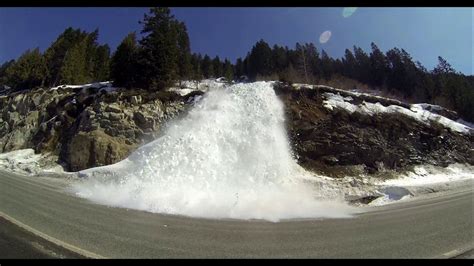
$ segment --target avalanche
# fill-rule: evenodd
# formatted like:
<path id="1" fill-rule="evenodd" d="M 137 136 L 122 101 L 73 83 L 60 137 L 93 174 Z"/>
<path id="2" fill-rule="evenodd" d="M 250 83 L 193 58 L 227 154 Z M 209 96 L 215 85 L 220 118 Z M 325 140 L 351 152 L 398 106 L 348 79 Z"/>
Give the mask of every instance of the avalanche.
<path id="1" fill-rule="evenodd" d="M 301 168 L 293 158 L 285 130 L 283 106 L 275 94 L 271 82 L 257 82 L 250 84 L 238 84 L 230 86 L 213 86 L 203 98 L 197 102 L 187 116 L 171 125 L 164 136 L 138 149 L 126 159 L 114 165 L 85 170 L 80 173 L 86 179 L 73 187 L 73 191 L 80 196 L 104 204 L 154 212 L 208 218 L 263 219 L 274 221 L 291 218 L 342 217 L 350 217 L 356 210 L 343 202 L 343 194 L 326 179 L 313 176 Z"/>

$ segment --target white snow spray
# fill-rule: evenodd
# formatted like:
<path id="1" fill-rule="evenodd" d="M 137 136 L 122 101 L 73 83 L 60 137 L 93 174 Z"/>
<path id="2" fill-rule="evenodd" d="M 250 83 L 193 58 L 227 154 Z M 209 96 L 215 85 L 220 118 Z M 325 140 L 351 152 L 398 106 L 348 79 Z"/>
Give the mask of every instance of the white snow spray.
<path id="1" fill-rule="evenodd" d="M 343 202 L 338 192 L 327 187 L 323 181 L 305 171 L 298 165 L 293 157 L 285 130 L 283 105 L 276 96 L 271 82 L 256 82 L 212 89 L 193 107 L 185 117 L 172 123 L 163 136 L 139 148 L 126 159 L 113 165 L 89 169 L 81 172 L 86 179 L 74 185 L 73 189 L 77 195 L 105 205 L 137 209 L 152 212 L 206 218 L 261 219 L 277 222 L 282 219 L 331 217 L 336 218 L 350 217 L 354 210 Z"/>

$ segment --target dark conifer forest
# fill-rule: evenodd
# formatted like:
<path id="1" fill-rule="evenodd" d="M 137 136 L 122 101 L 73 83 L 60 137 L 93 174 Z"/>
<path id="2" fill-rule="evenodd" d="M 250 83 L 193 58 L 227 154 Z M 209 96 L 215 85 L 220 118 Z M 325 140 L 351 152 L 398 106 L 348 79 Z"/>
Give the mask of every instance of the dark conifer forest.
<path id="1" fill-rule="evenodd" d="M 413 102 L 425 102 L 439 105 L 457 111 L 464 120 L 474 122 L 474 77 L 457 72 L 443 57 L 438 57 L 439 64 L 432 70 L 428 70 L 419 62 L 414 60 L 406 50 L 398 48 L 393 48 L 384 53 L 372 42 L 370 52 L 355 46 L 346 50 L 342 58 L 332 58 L 323 50 L 319 51 L 313 43 L 296 43 L 294 48 L 276 45 L 271 46 L 263 39 L 257 42 L 245 56 L 233 63 L 226 59 L 192 52 L 186 26 L 172 15 L 168 7 L 150 8 L 140 22 L 142 29 L 139 35 L 135 33 L 128 33 L 112 54 L 108 44 L 101 45 L 97 42 L 99 31 L 87 32 L 80 29 L 67 28 L 43 53 L 38 48 L 25 51 L 19 58 L 3 63 L 0 67 L 0 85 L 10 87 L 13 91 L 33 89 L 37 87 L 51 87 L 63 84 L 82 84 L 108 80 L 112 80 L 115 86 L 129 88 L 141 88 L 149 90 L 162 90 L 181 80 L 195 80 L 224 77 L 228 80 L 239 79 L 245 75 L 250 81 L 261 80 L 277 80 L 291 82 L 318 84 L 340 84 L 348 89 L 361 87 L 377 90 Z"/>

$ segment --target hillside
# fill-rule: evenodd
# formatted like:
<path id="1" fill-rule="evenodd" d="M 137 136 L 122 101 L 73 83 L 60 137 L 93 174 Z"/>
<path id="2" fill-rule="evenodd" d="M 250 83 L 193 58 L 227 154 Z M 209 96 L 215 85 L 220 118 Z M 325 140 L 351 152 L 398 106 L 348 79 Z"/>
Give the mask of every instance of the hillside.
<path id="1" fill-rule="evenodd" d="M 428 105 L 411 105 L 392 99 L 361 93 L 351 92 L 325 86 L 315 86 L 299 84 L 289 85 L 275 81 L 274 90 L 285 105 L 286 126 L 294 155 L 303 167 L 328 176 L 341 177 L 348 174 L 376 174 L 387 170 L 404 171 L 415 165 L 426 164 L 445 166 L 455 163 L 465 163 L 474 164 L 473 129 L 454 121 L 459 117 L 453 111 Z M 213 80 L 203 80 L 196 91 L 196 82 L 183 82 L 181 87 L 173 87 L 167 91 L 159 92 L 114 88 L 107 82 L 101 83 L 30 90 L 1 96 L 0 151 L 5 152 L 31 148 L 37 153 L 46 154 L 69 171 L 76 171 L 117 162 L 125 158 L 138 147 L 158 137 L 166 128 L 168 122 L 185 113 L 211 89 L 226 88 L 226 83 Z"/>

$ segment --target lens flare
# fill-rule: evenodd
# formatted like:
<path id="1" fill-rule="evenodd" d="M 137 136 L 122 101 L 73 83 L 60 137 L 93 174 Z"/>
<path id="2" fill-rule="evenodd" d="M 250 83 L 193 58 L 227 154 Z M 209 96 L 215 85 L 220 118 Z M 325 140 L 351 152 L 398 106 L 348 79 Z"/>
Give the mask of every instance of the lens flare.
<path id="1" fill-rule="evenodd" d="M 331 31 L 328 30 L 324 32 L 320 35 L 319 40 L 319 42 L 323 44 L 328 42 L 331 37 L 332 34 Z"/>
<path id="2" fill-rule="evenodd" d="M 356 7 L 346 7 L 344 8 L 343 9 L 342 14 L 344 18 L 347 18 L 351 16 L 355 13 L 358 8 Z"/>

